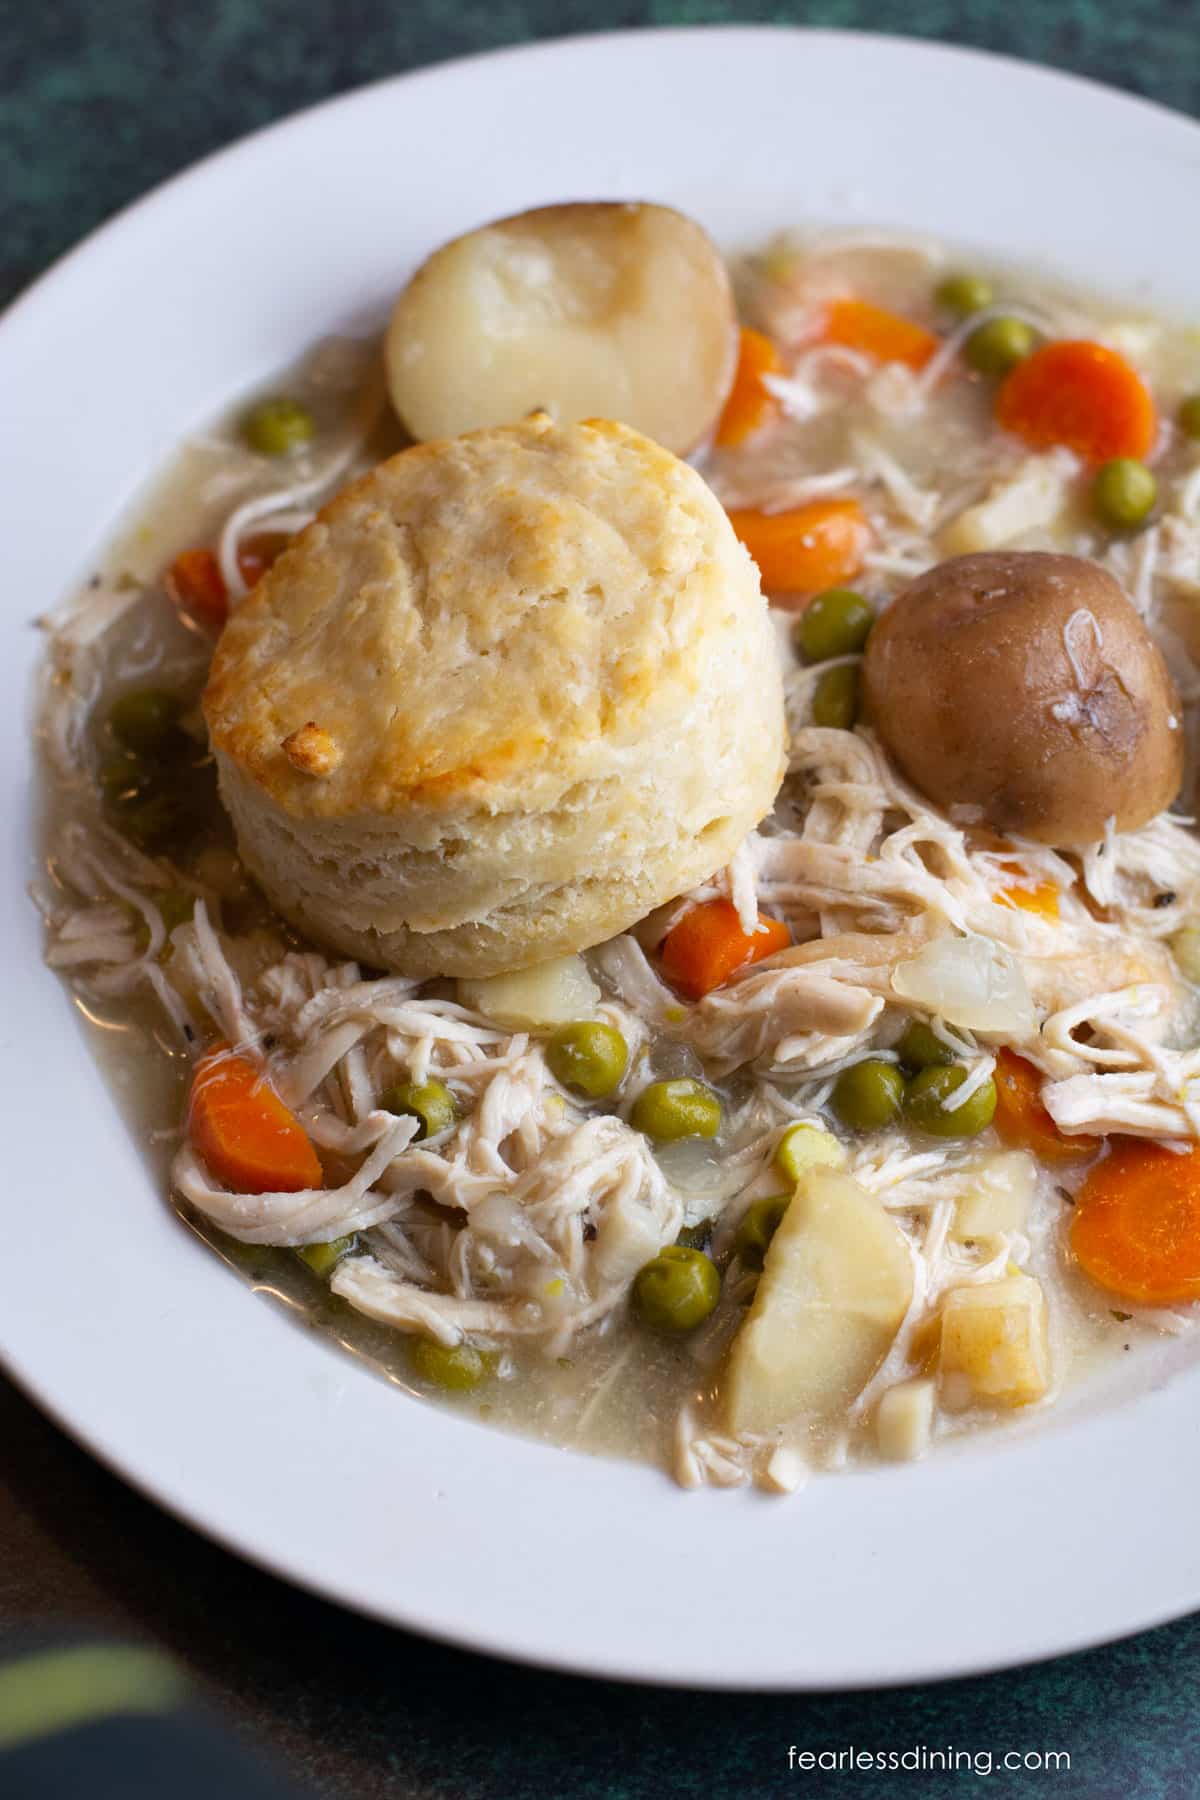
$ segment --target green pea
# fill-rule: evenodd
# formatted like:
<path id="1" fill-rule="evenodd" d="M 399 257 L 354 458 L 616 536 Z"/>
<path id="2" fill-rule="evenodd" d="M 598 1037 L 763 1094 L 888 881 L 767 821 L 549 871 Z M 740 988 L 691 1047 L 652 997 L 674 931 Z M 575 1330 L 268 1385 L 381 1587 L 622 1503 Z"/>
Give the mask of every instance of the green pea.
<path id="1" fill-rule="evenodd" d="M 160 788 L 138 787 L 114 797 L 110 810 L 113 823 L 136 847 L 149 852 L 158 851 L 177 845 L 189 835 L 193 822 L 191 813 L 178 797 Z"/>
<path id="2" fill-rule="evenodd" d="M 454 1125 L 458 1116 L 457 1104 L 451 1091 L 441 1082 L 435 1080 L 420 1084 L 406 1083 L 397 1084 L 388 1089 L 382 1098 L 382 1105 L 385 1110 L 401 1116 L 413 1116 L 419 1121 L 415 1141 L 419 1142 L 437 1135 Z"/>
<path id="3" fill-rule="evenodd" d="M 979 326 L 969 335 L 964 346 L 964 356 L 969 366 L 979 374 L 1001 377 L 1030 354 L 1036 342 L 1036 333 L 1025 321 L 1014 317 L 1004 316 L 994 318 Z"/>
<path id="4" fill-rule="evenodd" d="M 734 1240 L 735 1248 L 744 1266 L 753 1270 L 761 1270 L 767 1249 L 787 1210 L 792 1196 L 786 1193 L 769 1196 L 752 1203 L 738 1225 Z"/>
<path id="5" fill-rule="evenodd" d="M 172 931 L 178 926 L 191 920 L 194 910 L 196 894 L 182 889 L 168 889 L 154 892 L 153 899 L 162 916 L 165 936 L 165 940 L 158 953 L 158 960 L 164 963 L 169 960 L 172 950 L 170 939 Z M 150 939 L 150 931 L 145 919 L 139 914 L 136 919 L 135 937 L 139 950 L 145 951 Z"/>
<path id="6" fill-rule="evenodd" d="M 914 1019 L 908 1026 L 895 1047 L 904 1067 L 915 1070 L 936 1066 L 945 1066 L 953 1063 L 955 1053 L 949 1045 L 939 1038 L 926 1022 Z"/>
<path id="7" fill-rule="evenodd" d="M 103 757 L 99 767 L 99 783 L 107 803 L 113 805 L 145 788 L 151 779 L 151 772 L 140 756 L 122 749 L 116 749 Z"/>
<path id="8" fill-rule="evenodd" d="M 547 1062 L 551 1072 L 562 1085 L 596 1100 L 612 1093 L 620 1083 L 628 1063 L 628 1047 L 622 1034 L 612 1026 L 599 1021 L 577 1021 L 561 1027 L 551 1038 L 546 1049 Z"/>
<path id="9" fill-rule="evenodd" d="M 853 664 L 840 664 L 824 672 L 816 683 L 812 705 L 813 721 L 818 727 L 849 730 L 857 720 L 859 704 L 859 669 Z"/>
<path id="10" fill-rule="evenodd" d="M 819 1166 L 835 1166 L 841 1154 L 837 1140 L 822 1126 L 800 1121 L 789 1126 L 776 1146 L 773 1161 L 780 1174 L 794 1186 L 802 1175 Z"/>
<path id="11" fill-rule="evenodd" d="M 354 1246 L 356 1236 L 352 1234 L 321 1243 L 314 1243 L 297 1247 L 296 1254 L 314 1274 L 323 1279 L 329 1276 L 337 1264 Z"/>
<path id="12" fill-rule="evenodd" d="M 720 1296 L 721 1280 L 715 1264 L 700 1250 L 671 1244 L 639 1271 L 633 1285 L 634 1303 L 643 1321 L 655 1329 L 680 1334 L 695 1329 L 711 1314 Z"/>
<path id="13" fill-rule="evenodd" d="M 947 310 L 965 317 L 990 305 L 994 297 L 992 283 L 983 276 L 960 272 L 948 276 L 941 281 L 935 290 L 935 299 L 938 305 Z"/>
<path id="14" fill-rule="evenodd" d="M 171 759 L 150 764 L 131 762 L 123 773 L 107 764 L 102 774 L 106 808 L 111 822 L 138 847 L 151 852 L 182 853 L 207 827 L 216 814 L 215 772 L 210 759 L 202 756 L 195 744 L 185 738 L 188 760 L 173 747 Z"/>
<path id="15" fill-rule="evenodd" d="M 702 1083 L 690 1077 L 652 1082 L 636 1098 L 630 1116 L 633 1127 L 658 1142 L 670 1142 L 689 1137 L 713 1138 L 717 1134 L 721 1121 L 721 1108 L 719 1098 Z"/>
<path id="16" fill-rule="evenodd" d="M 845 588 L 832 588 L 819 593 L 811 600 L 801 616 L 796 632 L 798 646 L 807 663 L 817 663 L 837 657 L 858 653 L 864 648 L 875 619 L 874 609 L 859 593 Z"/>
<path id="17" fill-rule="evenodd" d="M 426 1382 L 450 1391 L 465 1391 L 477 1386 L 490 1371 L 489 1359 L 465 1340 L 450 1348 L 428 1337 L 415 1337 L 409 1343 L 409 1360 L 414 1372 Z"/>
<path id="18" fill-rule="evenodd" d="M 1104 523 L 1115 529 L 1129 529 L 1140 525 L 1152 511 L 1157 495 L 1156 477 L 1143 463 L 1134 458 L 1118 457 L 1105 462 L 1097 471 L 1092 484 L 1092 500 L 1095 511 Z"/>
<path id="19" fill-rule="evenodd" d="M 976 1135 L 989 1125 L 996 1109 L 997 1095 L 994 1081 L 990 1078 L 974 1091 L 969 1098 L 957 1107 L 946 1104 L 967 1078 L 967 1071 L 960 1064 L 947 1067 L 930 1067 L 919 1072 L 908 1085 L 904 1101 L 906 1118 L 918 1129 L 936 1137 L 968 1137 Z"/>
<path id="20" fill-rule="evenodd" d="M 116 740 L 129 750 L 136 752 L 151 752 L 162 746 L 175 730 L 181 708 L 177 697 L 161 690 L 147 689 L 128 692 L 115 701 L 109 713 L 109 726 Z"/>
<path id="21" fill-rule="evenodd" d="M 115 745 L 103 756 L 98 774 L 106 809 L 112 824 L 140 848 L 152 852 L 167 850 L 181 852 L 205 827 L 216 813 L 215 770 L 211 759 L 189 735 L 172 725 L 149 760 L 146 754 Z"/>
<path id="22" fill-rule="evenodd" d="M 197 895 L 185 889 L 168 889 L 154 896 L 162 916 L 165 930 L 168 936 L 177 927 L 192 920 Z"/>
<path id="23" fill-rule="evenodd" d="M 1177 416 L 1179 428 L 1188 438 L 1200 438 L 1200 392 L 1186 397 L 1179 406 Z"/>
<path id="24" fill-rule="evenodd" d="M 315 421 L 307 408 L 289 398 L 277 398 L 263 401 L 252 410 L 244 423 L 244 435 L 251 448 L 263 455 L 278 457 L 287 455 L 312 439 L 315 433 Z"/>
<path id="25" fill-rule="evenodd" d="M 893 1122 L 900 1113 L 905 1086 L 901 1071 L 892 1063 L 876 1058 L 867 1058 L 842 1071 L 836 1081 L 831 1100 L 832 1107 L 839 1121 L 848 1128 L 857 1131 L 868 1131 L 880 1129 Z"/>

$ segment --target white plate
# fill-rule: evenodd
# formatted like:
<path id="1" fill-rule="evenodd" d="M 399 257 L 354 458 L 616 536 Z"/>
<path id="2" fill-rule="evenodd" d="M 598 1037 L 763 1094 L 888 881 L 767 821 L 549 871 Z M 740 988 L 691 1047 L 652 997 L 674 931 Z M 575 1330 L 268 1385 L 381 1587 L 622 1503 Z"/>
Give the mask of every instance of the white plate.
<path id="1" fill-rule="evenodd" d="M 1183 308 L 1200 294 L 1200 238 L 1188 231 L 1200 168 L 1200 130 L 1178 117 L 1089 85 L 976 54 L 859 36 L 739 29 L 582 39 L 471 60 L 368 89 L 257 136 L 162 189 L 98 234 L 41 282 L 0 324 L 6 572 L 2 629 L 4 816 L 19 820 L 0 900 L 7 977 L 0 1023 L 6 1175 L 0 1191 L 0 1343 L 10 1371 L 41 1404 L 114 1468 L 187 1520 L 257 1562 L 364 1611 L 479 1648 L 585 1671 L 738 1688 L 835 1687 L 959 1674 L 1061 1652 L 1160 1621 L 1200 1604 L 1200 1374 L 1140 1365 L 1045 1428 L 991 1437 L 921 1466 L 825 1478 L 788 1503 L 750 1493 L 682 1495 L 659 1471 L 586 1458 L 500 1435 L 408 1399 L 252 1295 L 178 1225 L 152 1185 L 77 1030 L 68 998 L 41 965 L 38 927 L 25 891 L 31 861 L 27 679 L 38 645 L 29 620 L 68 591 L 130 492 L 189 427 L 329 329 L 376 317 L 423 253 L 464 226 L 534 203 L 565 197 L 650 196 L 696 212 L 723 242 L 749 242 L 789 222 L 817 218 L 931 231 Z"/>

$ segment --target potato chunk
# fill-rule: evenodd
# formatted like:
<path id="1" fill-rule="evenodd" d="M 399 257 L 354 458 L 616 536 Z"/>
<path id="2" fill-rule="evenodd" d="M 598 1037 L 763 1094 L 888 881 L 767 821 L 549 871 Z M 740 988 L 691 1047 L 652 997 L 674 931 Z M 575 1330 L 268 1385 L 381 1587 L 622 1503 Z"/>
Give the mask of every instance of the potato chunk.
<path id="1" fill-rule="evenodd" d="M 972 1186 L 956 1203 L 952 1235 L 959 1240 L 983 1238 L 1024 1230 L 1027 1223 L 1036 1181 L 1036 1163 L 1028 1152 L 1017 1150 L 982 1156 L 967 1172 Z"/>
<path id="2" fill-rule="evenodd" d="M 998 483 L 985 499 L 967 508 L 946 525 L 938 537 L 939 548 L 947 555 L 969 554 L 1002 548 L 1060 523 L 1069 504 L 1071 483 L 1078 473 L 1079 464 L 1069 451 L 1058 450 L 1028 458 L 1014 475 Z"/>
<path id="3" fill-rule="evenodd" d="M 763 1273 L 749 1314 L 734 1338 L 723 1383 L 723 1398 L 728 1425 L 732 1431 L 767 1432 L 801 1415 L 829 1419 L 844 1410 L 870 1377 L 886 1353 L 911 1301 L 913 1279 L 910 1252 L 902 1233 L 877 1200 L 846 1175 L 819 1170 L 804 1175 L 766 1253 Z"/>
<path id="4" fill-rule="evenodd" d="M 886 1390 L 879 1400 L 875 1415 L 876 1440 L 880 1454 L 890 1461 L 916 1461 L 925 1455 L 930 1443 L 936 1398 L 935 1382 L 926 1378 L 915 1378 L 900 1383 Z"/>
<path id="5" fill-rule="evenodd" d="M 592 1017 L 601 995 L 581 956 L 570 955 L 496 976 L 458 981 L 458 995 L 461 1003 L 497 1023 L 519 1029 L 541 1029 Z"/>
<path id="6" fill-rule="evenodd" d="M 392 403 L 411 434 L 422 441 L 515 421 L 538 409 L 565 423 L 593 417 L 617 418 L 681 455 L 695 447 L 714 426 L 733 377 L 736 354 L 735 316 L 727 272 L 718 251 L 699 224 L 670 208 L 648 204 L 607 202 L 553 205 L 500 220 L 443 245 L 419 269 L 396 303 L 384 348 Z"/>
<path id="7" fill-rule="evenodd" d="M 950 1290 L 942 1310 L 940 1373 L 943 1400 L 956 1406 L 975 1400 L 985 1404 L 1014 1407 L 1040 1399 L 1048 1390 L 1050 1378 L 1046 1304 L 1039 1281 L 1027 1275 L 1019 1274 Z"/>

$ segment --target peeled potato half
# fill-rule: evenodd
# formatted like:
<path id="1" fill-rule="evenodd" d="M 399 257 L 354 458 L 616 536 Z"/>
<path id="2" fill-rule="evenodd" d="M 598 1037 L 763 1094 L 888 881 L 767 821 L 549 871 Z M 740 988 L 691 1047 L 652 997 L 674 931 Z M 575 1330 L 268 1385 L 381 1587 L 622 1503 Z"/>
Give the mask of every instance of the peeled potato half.
<path id="1" fill-rule="evenodd" d="M 723 258 L 701 226 L 672 208 L 647 203 L 581 202 L 540 207 L 485 226 L 445 244 L 420 267 L 395 305 L 386 340 L 387 375 L 392 402 L 406 428 L 419 440 L 453 436 L 479 427 L 513 423 L 534 410 L 545 410 L 562 424 L 602 415 L 631 425 L 678 455 L 699 445 L 716 422 L 731 383 L 736 359 L 736 316 Z"/>

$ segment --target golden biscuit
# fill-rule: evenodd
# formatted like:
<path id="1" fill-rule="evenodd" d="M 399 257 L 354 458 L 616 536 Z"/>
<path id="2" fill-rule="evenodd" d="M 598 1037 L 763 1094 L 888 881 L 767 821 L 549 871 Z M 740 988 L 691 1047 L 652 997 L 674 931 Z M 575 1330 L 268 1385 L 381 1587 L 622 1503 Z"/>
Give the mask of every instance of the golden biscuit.
<path id="1" fill-rule="evenodd" d="M 203 703 L 226 802 L 245 862 L 285 916 L 317 940 L 368 963 L 420 975 L 484 975 L 588 946 L 624 929 L 657 905 L 709 877 L 771 805 L 784 769 L 785 737 L 780 666 L 756 571 L 716 500 L 695 471 L 633 430 L 604 420 L 559 428 L 543 416 L 407 449 L 340 493 L 277 561 L 223 631 Z"/>

